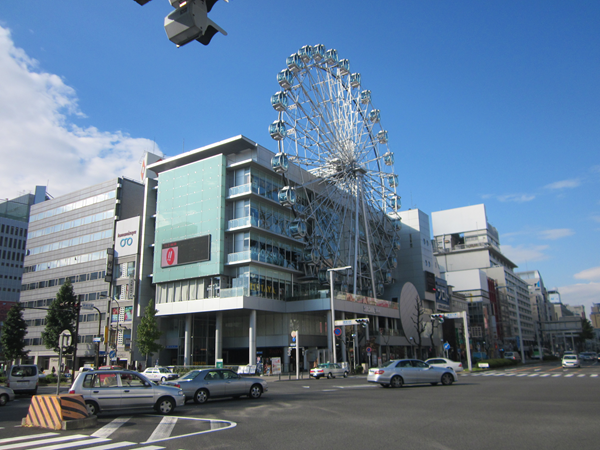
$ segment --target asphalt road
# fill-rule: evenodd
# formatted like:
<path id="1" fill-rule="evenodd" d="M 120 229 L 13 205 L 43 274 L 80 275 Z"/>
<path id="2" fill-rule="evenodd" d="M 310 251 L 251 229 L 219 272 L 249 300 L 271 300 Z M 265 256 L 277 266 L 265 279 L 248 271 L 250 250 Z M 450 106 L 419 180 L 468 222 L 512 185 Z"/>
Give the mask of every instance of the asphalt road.
<path id="1" fill-rule="evenodd" d="M 555 364 L 529 365 L 506 371 L 490 371 L 461 375 L 453 386 L 406 386 L 400 389 L 386 389 L 367 383 L 365 377 L 269 382 L 269 391 L 259 400 L 240 399 L 211 401 L 204 405 L 187 404 L 165 418 L 154 414 L 125 411 L 115 414 L 100 414 L 97 427 L 75 431 L 58 431 L 55 436 L 35 437 L 50 430 L 17 427 L 27 413 L 29 398 L 24 397 L 0 409 L 0 450 L 17 449 L 72 449 L 105 450 L 117 448 L 159 450 L 230 448 L 235 449 L 370 449 L 374 448 L 455 450 L 472 449 L 597 449 L 599 445 L 600 367 L 597 363 L 580 369 L 562 369 Z M 4 441 L 16 437 L 28 440 Z"/>

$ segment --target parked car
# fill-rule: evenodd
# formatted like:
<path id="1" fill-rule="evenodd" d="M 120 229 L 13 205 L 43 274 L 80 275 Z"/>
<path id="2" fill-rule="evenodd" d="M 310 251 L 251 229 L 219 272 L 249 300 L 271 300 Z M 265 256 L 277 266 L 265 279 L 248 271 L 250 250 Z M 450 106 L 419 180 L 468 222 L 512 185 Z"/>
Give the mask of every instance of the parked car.
<path id="1" fill-rule="evenodd" d="M 39 381 L 39 371 L 37 365 L 15 365 L 11 367 L 7 382 L 7 386 L 13 390 L 15 394 L 31 394 L 36 395 L 37 393 Z"/>
<path id="2" fill-rule="evenodd" d="M 321 363 L 323 364 L 318 364 L 318 366 L 310 370 L 310 376 L 318 379 L 322 377 L 333 378 L 340 376 L 346 378 L 348 375 L 348 370 L 344 368 L 338 363 Z"/>
<path id="3" fill-rule="evenodd" d="M 574 367 L 580 367 L 580 361 L 577 355 L 571 354 L 567 354 L 563 356 L 562 361 L 562 366 L 563 368 Z"/>
<path id="4" fill-rule="evenodd" d="M 598 357 L 597 353 L 593 352 L 583 352 L 579 354 L 579 359 L 583 361 L 597 361 Z"/>
<path id="5" fill-rule="evenodd" d="M 159 413 L 166 414 L 172 413 L 176 406 L 184 406 L 186 397 L 181 389 L 171 386 L 158 385 L 153 383 L 140 373 L 132 371 L 103 369 L 84 372 L 78 376 L 69 390 L 69 394 L 81 394 L 91 416 L 103 411 L 135 409 L 139 408 L 154 409 Z"/>
<path id="6" fill-rule="evenodd" d="M 461 372 L 464 370 L 461 362 L 456 362 L 446 358 L 432 358 L 425 361 L 427 364 L 439 367 L 443 367 L 452 368 L 456 373 Z"/>
<path id="7" fill-rule="evenodd" d="M 244 377 L 229 369 L 214 369 L 192 370 L 175 381 L 168 381 L 160 386 L 174 386 L 182 389 L 185 395 L 187 400 L 193 399 L 196 404 L 204 404 L 209 398 L 230 397 L 239 397 L 247 395 L 249 398 L 256 399 L 260 398 L 262 394 L 268 390 L 267 382 L 261 378 L 251 377 Z"/>
<path id="8" fill-rule="evenodd" d="M 504 359 L 510 359 L 514 361 L 521 361 L 521 356 L 519 352 L 514 352 L 510 351 L 508 352 L 504 352 Z"/>
<path id="9" fill-rule="evenodd" d="M 164 367 L 149 367 L 142 372 L 146 377 L 152 381 L 159 382 L 163 382 L 176 379 L 178 378 L 178 374 L 171 372 L 168 368 Z"/>
<path id="10" fill-rule="evenodd" d="M 387 362 L 381 367 L 370 369 L 368 374 L 367 381 L 371 383 L 377 383 L 385 387 L 401 387 L 405 384 L 420 384 L 429 383 L 433 385 L 440 383 L 444 385 L 450 385 L 457 379 L 457 375 L 452 368 L 440 367 L 432 366 L 421 360 L 407 359 L 401 360 L 391 360 Z"/>
<path id="11" fill-rule="evenodd" d="M 5 406 L 9 401 L 13 401 L 15 397 L 15 393 L 14 392 L 11 388 L 5 387 L 0 386 L 0 406 Z"/>

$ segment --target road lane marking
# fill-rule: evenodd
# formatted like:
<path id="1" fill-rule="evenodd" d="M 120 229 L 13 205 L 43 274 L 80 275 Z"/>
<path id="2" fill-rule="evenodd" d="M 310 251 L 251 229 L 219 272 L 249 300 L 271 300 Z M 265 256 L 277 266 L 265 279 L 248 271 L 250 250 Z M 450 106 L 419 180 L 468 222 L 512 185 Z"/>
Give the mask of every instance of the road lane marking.
<path id="1" fill-rule="evenodd" d="M 24 447 L 29 447 L 34 445 L 47 444 L 51 444 L 59 442 L 88 438 L 90 436 L 84 435 L 72 435 L 70 436 L 66 436 L 46 439 L 42 439 L 38 441 L 22 443 L 15 443 L 7 445 L 0 446 L 0 450 L 7 450 Z"/>
<path id="2" fill-rule="evenodd" d="M 0 444 L 19 441 L 22 440 L 37 439 L 45 437 L 57 436 L 60 434 L 58 433 L 41 433 L 43 434 L 38 434 L 26 436 L 22 436 L 7 438 L 0 439 Z"/>
<path id="3" fill-rule="evenodd" d="M 165 416 L 161 421 L 152 434 L 146 442 L 152 442 L 166 439 L 170 437 L 173 430 L 177 421 L 177 417 L 171 417 Z"/>
<path id="4" fill-rule="evenodd" d="M 598 374 L 591 374 L 590 377 L 598 377 Z"/>
<path id="5" fill-rule="evenodd" d="M 527 376 L 531 377 L 536 377 L 540 374 L 536 373 L 534 373 Z"/>
<path id="6" fill-rule="evenodd" d="M 573 374 L 566 374 L 565 377 L 572 377 L 575 375 Z"/>
<path id="7" fill-rule="evenodd" d="M 540 377 L 547 377 L 551 375 L 552 374 L 546 373 L 542 374 L 541 373 Z"/>
<path id="8" fill-rule="evenodd" d="M 123 447 L 134 445 L 138 445 L 138 443 L 126 441 L 121 441 L 119 442 L 113 442 L 108 444 L 91 447 L 84 449 L 87 450 L 110 450 L 118 448 Z"/>
<path id="9" fill-rule="evenodd" d="M 60 450 L 66 448 L 76 447 L 81 446 L 87 446 L 91 444 L 98 444 L 110 441 L 110 439 L 98 438 L 86 440 L 83 442 L 79 441 L 75 442 L 71 442 L 66 444 L 64 443 L 60 443 L 53 445 L 45 446 L 41 447 L 37 447 L 33 450 Z"/>
<path id="10" fill-rule="evenodd" d="M 97 437 L 101 437 L 105 438 L 111 435 L 120 427 L 124 424 L 131 419 L 131 416 L 126 416 L 122 417 L 118 417 L 109 423 L 92 434 L 90 436 Z"/>

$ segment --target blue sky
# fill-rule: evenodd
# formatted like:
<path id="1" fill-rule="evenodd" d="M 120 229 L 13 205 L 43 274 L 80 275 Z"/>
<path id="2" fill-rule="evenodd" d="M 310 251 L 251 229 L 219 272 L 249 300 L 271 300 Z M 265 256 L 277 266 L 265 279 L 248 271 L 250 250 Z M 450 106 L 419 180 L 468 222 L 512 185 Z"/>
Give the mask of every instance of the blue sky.
<path id="1" fill-rule="evenodd" d="M 363 87 L 370 89 L 390 138 L 404 208 L 418 208 L 427 213 L 485 202 L 489 222 L 499 230 L 503 252 L 524 270 L 540 270 L 547 288 L 559 287 L 564 303 L 585 304 L 588 312 L 592 302 L 600 302 L 600 12 L 600 1 L 372 1 L 336 0 L 295 2 L 280 0 L 218 2 L 209 16 L 229 33 L 215 36 L 208 47 L 194 42 L 178 49 L 166 39 L 162 20 L 172 9 L 167 0 L 153 0 L 142 8 L 132 0 L 90 0 L 83 2 L 0 2 L 0 197 L 11 198 L 45 184 L 54 197 L 122 174 L 138 179 L 140 159 L 145 151 L 163 152 L 168 157 L 241 134 L 273 150 L 277 149 L 266 128 L 277 117 L 268 100 L 279 89 L 275 75 L 284 68 L 286 57 L 304 45 L 323 44 L 350 60 L 352 71 L 361 72 Z"/>

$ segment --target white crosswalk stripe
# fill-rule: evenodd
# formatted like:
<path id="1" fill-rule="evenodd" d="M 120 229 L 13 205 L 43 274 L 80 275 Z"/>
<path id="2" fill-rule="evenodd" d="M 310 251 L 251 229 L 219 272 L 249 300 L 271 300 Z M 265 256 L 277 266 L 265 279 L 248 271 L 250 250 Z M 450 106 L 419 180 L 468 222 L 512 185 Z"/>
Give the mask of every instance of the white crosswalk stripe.
<path id="1" fill-rule="evenodd" d="M 115 419 L 108 424 L 96 431 L 90 436 L 97 437 L 101 437 L 105 438 L 108 437 L 121 427 L 124 424 L 131 419 L 131 416 L 120 417 Z"/>
<path id="2" fill-rule="evenodd" d="M 42 433 L 31 435 L 0 439 L 0 450 L 16 450 L 20 449 L 31 450 L 59 450 L 63 449 L 82 450 L 111 450 L 123 448 L 129 450 L 165 450 L 164 446 L 147 445 L 126 441 L 116 441 L 110 442 L 110 439 L 79 434 L 62 436 L 58 433 Z"/>

